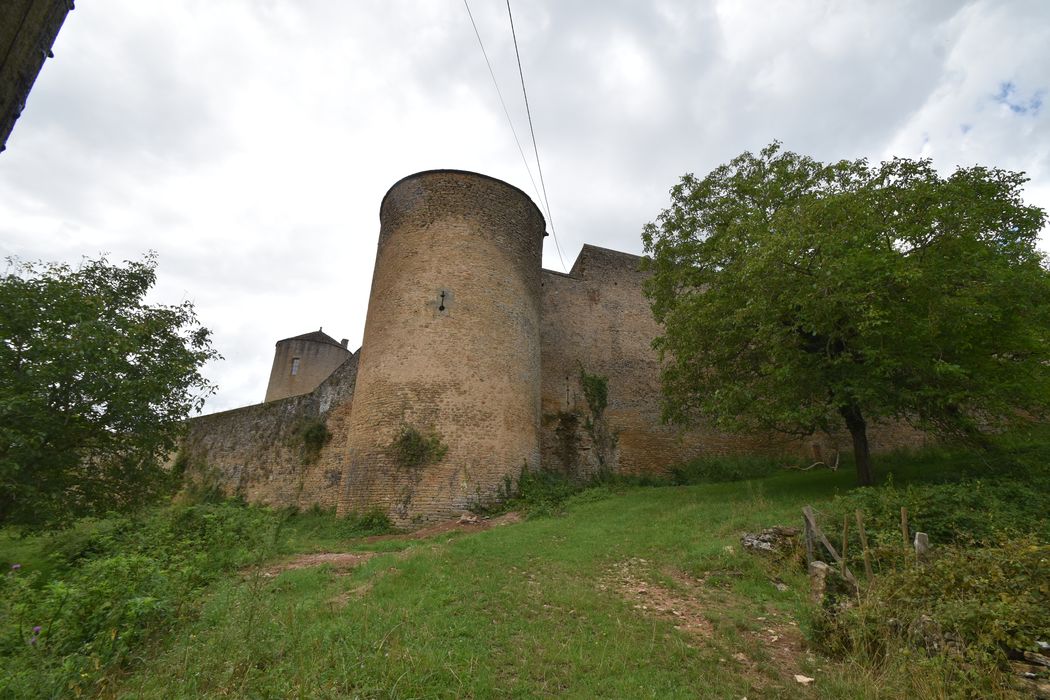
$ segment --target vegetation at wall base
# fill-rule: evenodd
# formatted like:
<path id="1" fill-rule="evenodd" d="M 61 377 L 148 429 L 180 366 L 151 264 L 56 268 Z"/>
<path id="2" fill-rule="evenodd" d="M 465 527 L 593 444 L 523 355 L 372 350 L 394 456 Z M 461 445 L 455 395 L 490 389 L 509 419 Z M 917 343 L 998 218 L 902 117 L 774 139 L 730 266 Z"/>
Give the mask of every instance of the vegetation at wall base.
<path id="1" fill-rule="evenodd" d="M 143 514 L 82 521 L 64 532 L 28 537 L 0 534 L 0 564 L 6 572 L 0 603 L 0 696 L 28 697 L 287 697 L 479 697 L 560 695 L 598 697 L 1019 697 L 1005 663 L 1006 647 L 1027 644 L 1048 622 L 1033 604 L 1044 600 L 1050 438 L 1039 431 L 998 438 L 992 451 L 944 447 L 883 458 L 884 485 L 855 490 L 849 470 L 780 471 L 744 481 L 722 481 L 733 465 L 705 466 L 705 482 L 652 488 L 620 477 L 589 485 L 541 472 L 525 482 L 520 503 L 532 514 L 524 522 L 471 533 L 466 525 L 422 539 L 407 535 L 365 536 L 390 530 L 383 516 L 372 513 L 343 520 L 321 510 L 273 511 L 233 502 L 175 505 Z M 830 533 L 843 516 L 863 508 L 877 559 L 875 576 L 860 603 L 831 618 L 809 603 L 809 585 L 798 551 L 778 559 L 743 552 L 739 535 L 773 525 L 798 525 L 805 504 L 813 504 Z M 912 530 L 929 531 L 937 557 L 926 571 L 906 560 L 895 508 L 909 506 Z M 362 557 L 356 568 L 286 566 L 298 556 L 345 551 Z M 862 572 L 859 542 L 850 534 L 848 564 Z M 967 518 L 985 513 L 984 531 Z M 804 687 L 794 674 L 816 679 Z M 971 542 L 960 529 L 979 533 Z"/>

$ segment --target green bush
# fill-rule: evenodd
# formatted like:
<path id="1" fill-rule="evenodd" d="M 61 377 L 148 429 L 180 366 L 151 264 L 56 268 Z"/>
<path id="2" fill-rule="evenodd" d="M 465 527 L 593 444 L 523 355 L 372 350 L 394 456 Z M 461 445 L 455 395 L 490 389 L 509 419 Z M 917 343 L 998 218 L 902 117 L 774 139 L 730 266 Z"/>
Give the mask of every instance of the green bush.
<path id="1" fill-rule="evenodd" d="M 933 545 L 953 543 L 984 544 L 997 541 L 1005 534 L 1035 534 L 1050 542 L 1050 491 L 1011 479 L 967 480 L 954 483 L 932 484 L 909 484 L 899 489 L 892 482 L 883 487 L 855 490 L 836 499 L 830 507 L 833 522 L 841 523 L 843 514 L 851 516 L 857 508 L 863 511 L 870 538 L 875 543 L 903 544 L 900 529 L 900 508 L 908 508 L 910 534 L 919 531 L 927 533 Z"/>
<path id="2" fill-rule="evenodd" d="M 385 511 L 378 509 L 369 510 L 362 513 L 350 513 L 343 517 L 336 517 L 333 511 L 323 509 L 316 505 L 308 509 L 289 514 L 284 526 L 290 537 L 294 537 L 306 542 L 322 540 L 335 540 L 387 533 L 394 529 Z"/>
<path id="3" fill-rule="evenodd" d="M 411 425 L 403 425 L 398 435 L 389 447 L 401 467 L 408 469 L 417 469 L 429 464 L 438 462 L 447 454 L 448 447 L 441 440 L 440 436 L 435 433 L 424 434 Z"/>
<path id="4" fill-rule="evenodd" d="M 916 564 L 875 577 L 858 602 L 844 609 L 820 614 L 816 622 L 817 639 L 827 652 L 850 655 L 866 661 L 881 662 L 902 649 L 929 655 L 947 655 L 965 664 L 984 666 L 1004 664 L 1010 651 L 1036 650 L 1035 640 L 1044 638 L 1050 627 L 1050 547 L 1029 536 L 979 548 L 952 546 L 938 548 L 936 556 L 924 566 Z"/>
<path id="5" fill-rule="evenodd" d="M 0 697 L 43 697 L 101 693 L 111 671 L 142 655 L 142 646 L 195 613 L 201 590 L 228 572 L 259 563 L 281 550 L 285 542 L 303 537 L 341 539 L 390 530 L 390 523 L 380 511 L 340 518 L 316 508 L 300 514 L 227 503 L 166 507 L 135 517 L 82 521 L 73 528 L 39 539 L 40 548 L 48 550 L 47 566 L 23 566 L 18 562 L 1 562 L 8 574 L 0 577 Z"/>
<path id="6" fill-rule="evenodd" d="M 783 471 L 783 465 L 789 461 L 782 458 L 767 456 L 722 456 L 718 457 L 701 457 L 669 468 L 668 480 L 675 485 L 739 481 L 767 477 Z"/>

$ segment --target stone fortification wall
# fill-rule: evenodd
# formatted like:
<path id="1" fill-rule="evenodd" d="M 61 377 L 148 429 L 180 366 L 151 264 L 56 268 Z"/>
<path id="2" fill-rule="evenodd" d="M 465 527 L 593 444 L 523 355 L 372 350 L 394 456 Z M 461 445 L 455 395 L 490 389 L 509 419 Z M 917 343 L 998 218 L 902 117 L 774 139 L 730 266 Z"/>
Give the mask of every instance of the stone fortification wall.
<path id="1" fill-rule="evenodd" d="M 523 192 L 505 183 L 479 174 L 456 171 L 431 171 L 410 176 L 394 185 L 381 203 L 381 228 L 351 420 L 341 512 L 381 506 L 398 522 L 416 521 L 458 512 L 475 502 L 493 499 L 508 478 L 539 465 L 540 353 L 539 341 L 541 251 L 545 225 L 540 211 Z M 439 440 L 448 450 L 438 459 L 410 467 L 393 446 L 406 427 Z"/>
<path id="2" fill-rule="evenodd" d="M 279 506 L 307 506 L 315 504 L 334 509 L 338 500 L 347 421 L 351 410 L 360 351 L 348 357 L 319 387 L 309 393 L 191 419 L 178 459 L 183 460 L 190 478 L 215 484 L 227 495 L 239 495 L 251 502 Z M 319 450 L 313 450 L 304 437 L 304 431 L 319 424 L 324 425 L 331 437 Z"/>
<path id="3" fill-rule="evenodd" d="M 684 433 L 661 422 L 661 390 L 658 358 L 650 343 L 660 333 L 642 289 L 646 274 L 640 270 L 640 257 L 585 244 L 569 275 L 544 270 L 542 280 L 542 441 L 544 465 L 582 474 L 604 467 L 629 473 L 659 472 L 676 463 L 698 456 L 796 452 L 820 458 L 851 449 L 847 436 L 816 436 L 799 441 L 775 435 L 730 435 L 701 425 Z M 923 443 L 922 435 L 902 425 L 873 427 L 870 438 L 873 451 Z M 580 381 L 581 371 L 606 379 L 608 398 L 603 415 L 595 416 Z"/>

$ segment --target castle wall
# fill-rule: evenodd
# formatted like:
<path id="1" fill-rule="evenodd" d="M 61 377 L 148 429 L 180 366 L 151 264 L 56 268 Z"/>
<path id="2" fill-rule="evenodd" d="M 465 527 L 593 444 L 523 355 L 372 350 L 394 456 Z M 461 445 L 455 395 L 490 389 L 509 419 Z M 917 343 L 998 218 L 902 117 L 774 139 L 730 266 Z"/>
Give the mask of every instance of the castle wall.
<path id="1" fill-rule="evenodd" d="M 581 475 L 605 469 L 627 473 L 659 473 L 676 464 L 700 456 L 792 452 L 830 461 L 835 452 L 851 449 L 847 434 L 793 439 L 775 435 L 730 435 L 700 424 L 685 432 L 661 422 L 660 366 L 651 342 L 660 333 L 642 289 L 646 278 L 637 256 L 586 245 L 568 275 L 541 269 L 543 215 L 522 191 L 486 176 L 458 171 L 433 171 L 415 174 L 394 185 L 381 203 L 381 228 L 363 346 L 310 392 L 191 420 L 181 453 L 193 478 L 214 481 L 225 493 L 268 505 L 336 507 L 340 513 L 380 508 L 400 525 L 449 515 L 499 497 L 524 469 L 551 468 Z M 301 357 L 301 367 L 320 366 L 306 345 L 346 353 L 335 341 L 319 331 L 279 342 L 274 368 L 279 386 L 293 356 Z M 393 446 L 408 427 L 440 441 L 448 450 L 420 464 L 407 464 Z M 925 436 L 900 424 L 872 425 L 868 437 L 873 451 L 923 444 Z M 328 429 L 330 440 L 314 452 L 304 449 L 303 429 L 320 423 Z M 601 409 L 593 404 L 597 384 L 607 388 L 607 404 Z M 581 382 L 582 373 L 600 381 Z"/>
<path id="2" fill-rule="evenodd" d="M 525 194 L 503 182 L 477 174 L 452 171 L 432 171 L 411 176 L 393 186 L 381 205 L 381 230 L 365 328 L 361 362 L 350 428 L 341 512 L 381 505 L 400 523 L 457 513 L 475 502 L 491 500 L 509 478 L 539 465 L 540 310 L 539 305 L 541 252 L 544 229 L 542 215 Z M 406 466 L 391 447 L 405 426 L 439 438 L 448 449 L 442 459 L 417 467 Z"/>
<path id="3" fill-rule="evenodd" d="M 327 508 L 336 508 L 341 478 L 342 455 L 346 445 L 346 424 L 351 411 L 359 354 L 350 355 L 329 377 L 310 393 L 190 419 L 179 457 L 185 461 L 187 472 L 191 479 L 215 484 L 228 496 L 240 495 L 250 502 L 278 506 L 308 506 L 316 503 Z M 316 454 L 304 448 L 302 429 L 319 422 L 326 426 L 331 438 Z"/>
<path id="4" fill-rule="evenodd" d="M 700 456 L 794 453 L 820 458 L 851 449 L 848 435 L 818 436 L 799 440 L 777 435 L 730 435 L 701 424 L 685 432 L 661 423 L 661 394 L 659 361 L 650 343 L 660 333 L 642 289 L 647 274 L 639 270 L 640 257 L 585 244 L 569 275 L 544 270 L 542 278 L 542 448 L 544 466 L 582 474 L 605 468 L 630 473 L 662 472 L 671 465 Z M 923 444 L 924 435 L 901 425 L 881 425 L 872 427 L 870 440 L 873 451 Z M 608 405 L 600 419 L 593 416 L 580 383 L 580 370 L 607 379 Z"/>
<path id="5" fill-rule="evenodd" d="M 346 348 L 336 344 L 296 338 L 290 338 L 276 343 L 274 359 L 264 401 L 267 402 L 311 392 L 330 376 L 335 369 L 344 363 L 351 354 Z M 293 372 L 293 360 L 299 360 L 295 365 L 295 375 Z"/>

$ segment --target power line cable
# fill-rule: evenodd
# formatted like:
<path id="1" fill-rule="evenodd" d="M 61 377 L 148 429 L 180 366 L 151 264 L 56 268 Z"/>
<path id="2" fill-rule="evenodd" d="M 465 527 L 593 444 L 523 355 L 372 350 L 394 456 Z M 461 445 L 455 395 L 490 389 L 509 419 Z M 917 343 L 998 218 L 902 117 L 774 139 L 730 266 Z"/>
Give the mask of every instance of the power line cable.
<path id="1" fill-rule="evenodd" d="M 519 73 L 534 150 L 544 201 L 547 211 L 547 217 L 563 269 L 567 270 L 557 237 L 543 176 L 527 93 L 513 19 L 510 0 L 506 1 Z"/>
<path id="2" fill-rule="evenodd" d="M 489 72 L 515 141 L 533 187 L 538 199 L 540 198 L 540 190 L 534 177 L 514 126 L 513 120 L 509 112 L 481 37 L 467 0 L 464 0 L 464 4 L 486 63 Z"/>

